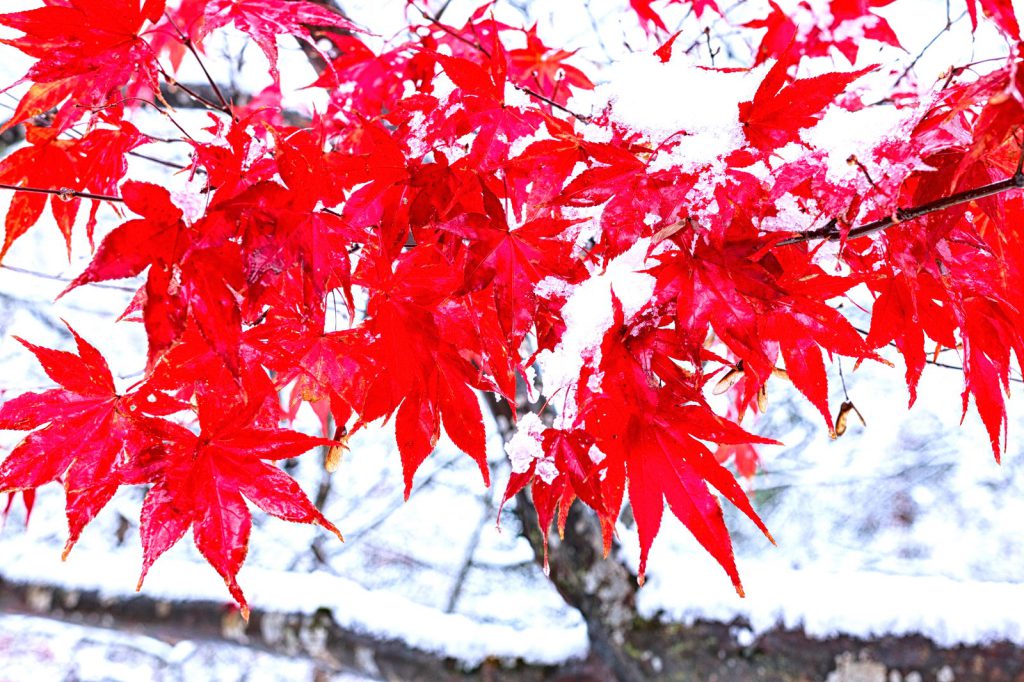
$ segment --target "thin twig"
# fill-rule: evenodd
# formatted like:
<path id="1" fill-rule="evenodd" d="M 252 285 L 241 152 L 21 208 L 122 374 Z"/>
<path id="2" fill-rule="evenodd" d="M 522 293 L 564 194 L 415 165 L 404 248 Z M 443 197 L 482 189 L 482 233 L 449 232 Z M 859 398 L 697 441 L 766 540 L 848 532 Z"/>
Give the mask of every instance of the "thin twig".
<path id="1" fill-rule="evenodd" d="M 452 0 L 445 0 L 444 4 L 438 9 L 433 16 L 435 21 L 440 21 L 444 14 L 450 6 Z"/>
<path id="2" fill-rule="evenodd" d="M 486 57 L 491 58 L 490 52 L 477 41 L 471 40 L 453 30 L 436 19 L 424 10 L 413 3 L 413 7 L 418 11 L 425 20 L 450 36 L 479 51 Z M 529 88 L 509 81 L 513 87 L 523 93 L 573 117 L 584 123 L 589 122 L 590 118 L 584 115 L 580 114 Z"/>
<path id="3" fill-rule="evenodd" d="M 199 65 L 205 77 L 212 88 L 221 105 L 219 108 L 229 116 L 233 116 L 230 104 L 223 94 L 220 88 L 209 72 L 206 66 L 195 47 L 192 40 L 177 26 L 169 12 L 165 11 L 165 16 L 170 24 L 178 34 L 180 39 L 193 56 Z"/>
<path id="4" fill-rule="evenodd" d="M 437 20 L 423 9 L 413 5 L 424 19 L 450 36 L 479 51 L 489 58 L 491 56 L 488 50 L 478 43 L 469 39 L 462 35 L 452 30 L 451 28 Z"/>
<path id="5" fill-rule="evenodd" d="M 710 39 L 710 27 L 704 27 L 703 34 L 706 40 L 706 43 L 712 67 L 714 68 L 715 58 L 719 52 L 718 50 L 714 50 L 711 44 Z"/>
<path id="6" fill-rule="evenodd" d="M 180 170 L 184 170 L 188 168 L 188 166 L 181 164 L 158 158 L 137 152 L 128 152 L 129 155 L 164 166 L 165 167 Z M 205 169 L 199 168 L 198 167 L 197 172 L 205 172 Z"/>
<path id="7" fill-rule="evenodd" d="M 109 196 L 74 190 L 68 188 L 54 189 L 49 189 L 30 187 L 21 187 L 4 183 L 0 183 L 0 189 L 3 189 L 20 192 L 58 196 L 66 200 L 76 198 L 117 203 L 121 203 L 125 200 L 119 197 Z"/>
<path id="8" fill-rule="evenodd" d="M 574 117 L 582 123 L 586 123 L 590 121 L 589 117 L 578 113 L 529 88 L 509 82 L 513 87 L 527 95 L 547 104 L 554 108 Z"/>
<path id="9" fill-rule="evenodd" d="M 966 9 L 961 15 L 955 19 L 950 19 L 948 12 L 948 2 L 947 4 L 947 16 L 945 25 L 922 49 L 919 53 L 910 63 L 893 84 L 892 88 L 895 89 L 909 74 L 930 48 L 947 32 L 952 28 L 953 24 L 959 22 L 967 13 Z"/>
<path id="10" fill-rule="evenodd" d="M 850 402 L 850 399 L 846 383 L 842 365 L 842 358 L 838 356 L 837 361 L 838 372 L 841 380 L 841 384 L 844 394 L 845 400 Z"/>
<path id="11" fill-rule="evenodd" d="M 5 264 L 0 264 L 0 268 L 5 269 L 20 274 L 60 282 L 67 283 L 73 280 L 62 276 L 39 272 Z M 128 287 L 101 283 L 92 283 L 92 286 L 96 288 L 120 291 L 133 294 L 137 293 L 137 289 Z"/>
<path id="12" fill-rule="evenodd" d="M 226 113 L 230 115 L 230 109 L 226 110 L 220 105 L 207 99 L 196 92 L 188 86 L 178 81 L 166 71 L 161 68 L 161 73 L 169 86 L 179 88 L 191 97 L 197 102 L 209 109 Z"/>
<path id="13" fill-rule="evenodd" d="M 935 359 L 930 359 L 926 358 L 925 363 L 931 365 L 943 368 L 961 371 L 965 370 L 964 366 L 939 361 Z M 1008 380 L 1011 382 L 1024 384 L 1024 377 L 1019 378 L 1008 373 Z M 866 337 L 869 332 L 855 325 L 851 325 L 855 331 Z M 889 342 L 886 347 L 897 348 L 895 342 Z M 957 350 L 953 348 L 944 348 L 937 352 Z"/>
<path id="14" fill-rule="evenodd" d="M 874 181 L 867 168 L 857 157 L 858 156 L 852 154 L 847 158 L 847 163 L 855 165 L 872 188 L 888 196 Z"/>

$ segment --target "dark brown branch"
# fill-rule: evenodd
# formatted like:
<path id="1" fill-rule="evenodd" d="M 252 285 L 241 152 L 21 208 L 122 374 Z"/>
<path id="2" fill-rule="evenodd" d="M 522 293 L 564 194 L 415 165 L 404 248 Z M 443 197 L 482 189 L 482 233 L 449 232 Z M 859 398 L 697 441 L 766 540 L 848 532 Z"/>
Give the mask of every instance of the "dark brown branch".
<path id="1" fill-rule="evenodd" d="M 915 207 L 897 209 L 893 215 L 851 228 L 845 238 L 850 239 L 866 236 L 893 226 L 922 217 L 929 214 L 981 199 L 1024 187 L 1024 173 L 1017 173 L 1009 178 L 973 189 L 960 192 Z M 826 226 L 798 234 L 779 242 L 779 246 L 795 244 L 816 240 L 838 241 L 844 238 L 834 221 L 830 221 Z"/>

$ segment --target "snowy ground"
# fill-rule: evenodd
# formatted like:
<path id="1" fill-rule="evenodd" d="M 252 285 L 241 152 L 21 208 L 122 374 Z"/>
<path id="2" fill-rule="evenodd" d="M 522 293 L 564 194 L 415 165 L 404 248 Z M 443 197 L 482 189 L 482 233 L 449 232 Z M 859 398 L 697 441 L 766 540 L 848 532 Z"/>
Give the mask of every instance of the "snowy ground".
<path id="1" fill-rule="evenodd" d="M 747 599 L 737 599 L 724 575 L 669 517 L 649 559 L 649 581 L 639 596 L 642 614 L 673 620 L 744 618 L 751 626 L 736 633 L 746 639 L 773 625 L 804 626 L 812 635 L 920 632 L 948 645 L 1005 638 L 1024 645 L 1024 424 L 1024 402 L 1011 402 L 1010 446 L 1000 467 L 992 459 L 984 433 L 972 415 L 959 427 L 960 379 L 955 371 L 928 367 L 918 404 L 908 416 L 901 369 L 847 367 L 846 386 L 868 424 L 831 443 L 815 414 L 780 387 L 771 396 L 773 409 L 754 429 L 788 443 L 786 448 L 764 449 L 764 471 L 751 484 L 755 505 L 779 542 L 774 549 L 742 518 L 731 518 Z M 512 515 L 506 511 L 498 532 L 494 491 L 503 490 L 507 467 L 498 441 L 490 444 L 496 487 L 482 490 L 476 466 L 446 443 L 421 471 L 411 500 L 403 505 L 399 462 L 390 426 L 360 434 L 332 481 L 324 512 L 346 535 L 345 545 L 316 529 L 290 525 L 257 515 L 250 556 L 239 580 L 256 609 L 311 612 L 325 606 L 343 626 L 475 664 L 489 655 L 551 664 L 587 654 L 586 628 L 579 614 L 565 605 L 537 567 Z M 0 681 L 34 679 L 184 679 L 191 665 L 226 671 L 222 679 L 240 679 L 234 671 L 247 666 L 267 679 L 307 679 L 310 664 L 256 654 L 246 661 L 235 647 L 167 643 L 6 615 L 0 622 Z M 0 534 L 0 577 L 16 581 L 40 581 L 121 595 L 132 595 L 140 563 L 138 521 L 141 490 L 122 493 L 87 531 L 66 564 L 59 561 L 66 534 L 61 490 L 55 485 L 42 491 L 28 529 L 17 505 Z M 46 386 L 46 379 L 12 335 L 45 345 L 68 346 L 61 316 L 116 361 L 115 373 L 129 384 L 144 362 L 140 330 L 111 320 L 129 300 L 130 292 L 96 288 L 78 291 L 51 307 L 62 282 L 0 269 L 0 390 L 9 395 Z M 228 601 L 226 591 L 186 538 L 154 566 L 143 592 L 148 596 Z M 80 243 L 69 265 L 52 226 L 38 228 L 15 247 L 8 260 L 32 271 L 66 277 L 81 271 L 88 250 Z M 594 2 L 605 44 L 581 44 L 583 55 L 598 63 L 622 56 L 624 40 L 612 41 L 614 21 Z M 315 454 L 300 460 L 292 472 L 312 495 L 325 476 Z M 350 3 L 353 15 L 367 24 L 370 8 L 396 13 L 404 2 Z M 917 70 L 934 75 L 954 59 L 940 44 Z M 576 22 L 548 10 L 537 13 L 542 32 L 558 25 L 587 26 L 585 13 Z M 622 526 L 623 561 L 637 561 L 631 528 Z M 152 676 L 117 677 L 135 662 Z M 833 405 L 844 399 L 838 376 L 833 375 Z M 454 2 L 452 18 L 467 4 Z"/>
<path id="2" fill-rule="evenodd" d="M 1005 639 L 1024 645 L 1024 595 L 1020 588 L 1024 575 L 1024 400 L 1011 401 L 1010 447 L 1000 466 L 994 461 L 979 421 L 972 415 L 959 427 L 959 378 L 954 371 L 930 366 L 925 372 L 918 405 L 906 413 L 906 388 L 900 385 L 901 371 L 864 368 L 846 378 L 851 398 L 864 415 L 868 427 L 854 426 L 839 441 L 831 442 L 819 423 L 820 417 L 782 397 L 760 426 L 762 431 L 791 445 L 785 448 L 764 448 L 764 471 L 753 480 L 753 502 L 779 543 L 773 548 L 754 527 L 734 513 L 731 519 L 739 567 L 748 597 L 740 600 L 721 571 L 675 522 L 663 530 L 650 556 L 651 577 L 639 597 L 639 609 L 646 615 L 684 621 L 700 618 L 749 620 L 755 634 L 778 624 L 805 628 L 809 634 L 823 636 L 842 633 L 865 636 L 919 633 L 947 645 Z M 835 403 L 842 401 L 842 388 L 836 385 Z"/>
<path id="3" fill-rule="evenodd" d="M 262 682 L 285 680 L 296 682 L 370 682 L 370 678 L 344 673 L 331 674 L 309 661 L 272 655 L 245 647 L 220 643 L 184 640 L 170 642 L 139 634 L 132 634 L 20 615 L 0 615 L 0 682 L 168 682 L 203 680 Z"/>

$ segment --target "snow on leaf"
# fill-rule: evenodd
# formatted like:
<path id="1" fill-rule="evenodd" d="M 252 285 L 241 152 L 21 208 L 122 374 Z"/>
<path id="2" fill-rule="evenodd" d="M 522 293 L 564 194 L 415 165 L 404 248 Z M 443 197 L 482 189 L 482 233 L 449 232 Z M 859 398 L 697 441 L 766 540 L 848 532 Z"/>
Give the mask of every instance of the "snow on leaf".
<path id="1" fill-rule="evenodd" d="M 787 83 L 788 62 L 780 59 L 768 72 L 751 101 L 739 104 L 740 120 L 746 139 L 761 152 L 769 152 L 790 142 L 799 141 L 799 129 L 813 126 L 824 109 L 838 97 L 855 80 L 876 67 L 870 67 L 849 73 L 831 73 Z"/>

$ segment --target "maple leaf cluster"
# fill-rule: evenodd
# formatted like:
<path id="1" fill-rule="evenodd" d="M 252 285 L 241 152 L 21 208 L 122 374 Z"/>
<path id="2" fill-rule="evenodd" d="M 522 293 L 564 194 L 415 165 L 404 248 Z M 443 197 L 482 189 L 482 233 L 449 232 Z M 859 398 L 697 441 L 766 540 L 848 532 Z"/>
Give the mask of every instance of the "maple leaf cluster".
<path id="1" fill-rule="evenodd" d="M 616 121 L 612 108 L 584 115 L 570 107 L 595 84 L 572 52 L 546 45 L 536 30 L 501 23 L 487 2 L 462 25 L 449 25 L 410 1 L 410 16 L 426 18 L 401 37 L 386 41 L 323 6 L 302 0 L 44 0 L 40 8 L 0 16 L 0 23 L 24 34 L 3 43 L 37 59 L 23 80 L 28 87 L 5 127 L 24 125 L 27 144 L 0 161 L 0 183 L 15 190 L 0 258 L 39 221 L 48 203 L 69 246 L 84 201 L 90 239 L 100 205 L 111 202 L 133 216 L 106 233 L 69 289 L 130 277 L 141 284 L 123 320 L 145 326 L 149 355 L 142 380 L 119 391 L 103 356 L 71 329 L 77 352 L 46 349 L 22 340 L 58 388 L 11 398 L 0 409 L 0 428 L 30 432 L 0 463 L 0 493 L 26 493 L 56 480 L 66 488 L 69 551 L 86 525 L 123 485 L 146 486 L 141 523 L 144 572 L 191 528 L 195 543 L 246 610 L 236 577 L 246 555 L 251 521 L 246 500 L 273 516 L 338 531 L 275 463 L 319 447 L 342 447 L 370 422 L 393 419 L 407 494 L 444 431 L 490 481 L 479 392 L 516 404 L 517 383 L 572 350 L 571 304 L 588 288 L 605 296 L 607 319 L 575 356 L 572 377 L 543 386 L 551 401 L 546 421 L 528 417 L 510 447 L 513 469 L 505 499 L 529 486 L 544 531 L 578 499 L 599 514 L 609 548 L 623 504 L 630 503 L 641 545 L 640 580 L 666 504 L 742 590 L 719 498 L 727 499 L 769 535 L 727 462 L 750 477 L 763 439 L 739 425 L 744 413 L 763 411 L 769 382 L 789 381 L 815 407 L 830 430 L 845 430 L 846 404 L 836 416 L 829 401 L 828 361 L 878 362 L 889 345 L 903 357 L 911 401 L 929 355 L 957 348 L 964 366 L 964 411 L 973 396 L 998 458 L 1004 439 L 1011 364 L 1024 356 L 1024 261 L 1019 128 L 1024 119 L 1024 73 L 1020 48 L 982 76 L 963 68 L 938 91 L 906 105 L 903 135 L 877 140 L 863 173 L 839 177 L 806 135 L 831 108 L 863 111 L 856 84 L 870 69 L 805 75 L 807 57 L 857 54 L 849 23 L 866 39 L 899 44 L 878 9 L 892 0 L 831 0 L 831 15 L 805 31 L 773 1 L 765 17 L 736 27 L 762 36 L 751 67 L 760 85 L 735 111 L 742 133 L 736 146 L 711 163 L 673 153 L 693 130 L 658 139 Z M 153 139 L 134 116 L 142 102 L 169 111 L 161 93 L 185 59 L 203 60 L 210 36 L 229 29 L 247 34 L 265 55 L 274 85 L 247 105 L 236 105 L 211 81 L 214 98 L 192 93 L 212 120 L 204 136 L 182 138 L 191 148 L 186 167 L 204 209 L 188 216 L 165 188 L 126 178 L 128 155 Z M 309 88 L 325 94 L 323 108 L 299 124 L 281 112 L 277 39 L 297 37 L 320 68 Z M 629 0 L 638 21 L 662 42 L 661 61 L 677 58 L 661 11 L 651 1 Z M 981 10 L 1014 41 L 1020 34 L 1009 2 L 981 0 Z M 319 415 L 325 431 L 317 438 L 288 428 L 303 404 Z M 868 329 L 858 328 L 836 304 L 866 291 Z M 703 15 L 722 13 L 716 1 L 669 0 Z M 639 295 L 612 275 L 624 265 L 641 282 Z M 346 325 L 331 324 L 331 301 L 340 301 Z M 780 212 L 782 202 L 797 206 L 802 222 Z"/>

